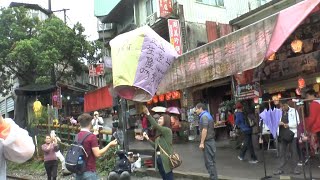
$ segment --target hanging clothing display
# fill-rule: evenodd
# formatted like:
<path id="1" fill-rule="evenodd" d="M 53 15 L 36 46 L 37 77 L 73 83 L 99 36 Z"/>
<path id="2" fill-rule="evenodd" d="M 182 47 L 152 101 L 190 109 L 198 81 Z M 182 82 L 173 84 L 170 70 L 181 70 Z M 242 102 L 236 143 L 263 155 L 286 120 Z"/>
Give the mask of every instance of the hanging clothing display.
<path id="1" fill-rule="evenodd" d="M 280 109 L 274 108 L 273 110 L 271 109 L 268 110 L 266 109 L 259 115 L 262 120 L 266 126 L 270 129 L 270 131 L 274 138 L 278 137 L 277 136 L 277 134 L 279 123 L 282 117 L 282 111 Z"/>

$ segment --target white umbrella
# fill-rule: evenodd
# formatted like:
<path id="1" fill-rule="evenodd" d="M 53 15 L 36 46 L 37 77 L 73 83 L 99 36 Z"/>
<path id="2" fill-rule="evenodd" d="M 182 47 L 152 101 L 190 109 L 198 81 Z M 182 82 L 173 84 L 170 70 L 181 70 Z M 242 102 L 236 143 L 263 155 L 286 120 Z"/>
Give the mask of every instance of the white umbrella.
<path id="1" fill-rule="evenodd" d="M 157 107 L 153 107 L 151 110 L 155 112 L 159 113 L 162 112 L 160 113 L 165 113 L 166 112 L 166 108 L 161 106 L 155 106 Z"/>

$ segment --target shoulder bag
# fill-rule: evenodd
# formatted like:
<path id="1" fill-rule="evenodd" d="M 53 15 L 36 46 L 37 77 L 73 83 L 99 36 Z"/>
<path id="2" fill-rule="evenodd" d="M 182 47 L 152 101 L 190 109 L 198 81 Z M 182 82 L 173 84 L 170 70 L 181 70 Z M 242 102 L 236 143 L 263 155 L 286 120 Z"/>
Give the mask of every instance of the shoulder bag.
<path id="1" fill-rule="evenodd" d="M 169 158 L 171 165 L 172 169 L 174 169 L 178 167 L 182 164 L 182 161 L 178 153 L 174 152 L 172 153 L 174 154 L 170 155 L 159 145 L 158 145 L 161 151 Z"/>

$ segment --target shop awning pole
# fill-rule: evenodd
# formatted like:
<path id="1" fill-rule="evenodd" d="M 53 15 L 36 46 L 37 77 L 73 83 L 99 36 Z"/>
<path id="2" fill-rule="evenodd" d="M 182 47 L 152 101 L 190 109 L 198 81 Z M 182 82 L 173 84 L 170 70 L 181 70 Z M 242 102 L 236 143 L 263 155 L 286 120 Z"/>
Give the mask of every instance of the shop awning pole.
<path id="1" fill-rule="evenodd" d="M 128 118 L 127 115 L 127 101 L 124 99 L 122 98 L 120 99 L 121 113 L 122 126 L 123 132 L 123 148 L 127 153 L 129 150 L 128 140 L 127 127 Z"/>

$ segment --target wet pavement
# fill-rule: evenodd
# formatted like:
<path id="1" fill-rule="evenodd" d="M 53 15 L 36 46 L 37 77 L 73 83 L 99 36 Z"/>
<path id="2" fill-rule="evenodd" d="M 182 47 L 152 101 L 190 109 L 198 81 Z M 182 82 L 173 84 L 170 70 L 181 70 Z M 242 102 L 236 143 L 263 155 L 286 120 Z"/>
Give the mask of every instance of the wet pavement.
<path id="1" fill-rule="evenodd" d="M 230 147 L 229 141 L 225 141 L 223 142 L 218 142 L 217 145 L 216 159 L 217 169 L 219 176 L 228 179 L 260 179 L 265 176 L 264 170 L 263 155 L 263 151 L 257 149 L 256 152 L 257 158 L 258 156 L 259 163 L 255 164 L 248 164 L 248 155 L 244 161 L 239 161 L 237 157 L 239 150 Z M 175 151 L 179 153 L 182 158 L 183 162 L 181 166 L 174 170 L 177 172 L 196 173 L 208 175 L 204 164 L 203 155 L 197 146 L 199 146 L 197 142 L 188 142 L 181 144 L 175 144 L 174 147 Z M 271 179 L 280 179 L 280 176 L 274 176 L 273 173 L 278 167 L 278 160 L 277 155 L 275 150 L 268 150 L 264 153 L 266 161 L 266 167 L 267 175 L 271 175 L 273 178 Z M 152 148 L 147 141 L 139 141 L 135 140 L 130 143 L 130 149 L 147 149 L 152 150 Z M 317 165 L 318 161 L 313 163 L 312 173 L 313 179 L 320 179 L 320 170 Z M 281 178 L 287 178 L 287 176 L 291 176 L 291 179 L 304 179 L 303 174 L 295 176 L 288 174 L 284 174 Z M 308 168 L 306 174 L 308 180 L 309 174 Z M 288 169 L 286 172 L 291 173 Z"/>

